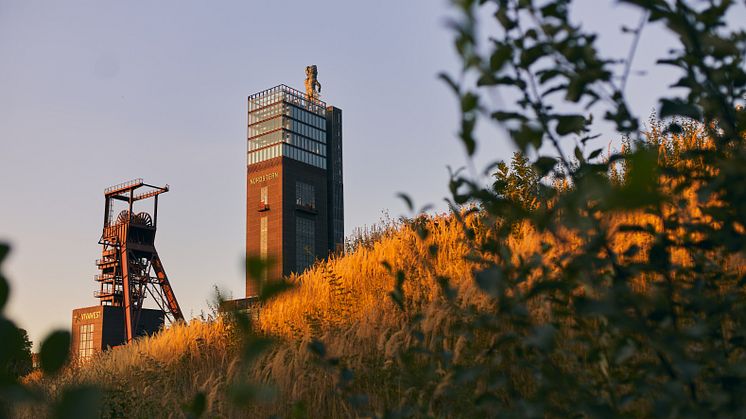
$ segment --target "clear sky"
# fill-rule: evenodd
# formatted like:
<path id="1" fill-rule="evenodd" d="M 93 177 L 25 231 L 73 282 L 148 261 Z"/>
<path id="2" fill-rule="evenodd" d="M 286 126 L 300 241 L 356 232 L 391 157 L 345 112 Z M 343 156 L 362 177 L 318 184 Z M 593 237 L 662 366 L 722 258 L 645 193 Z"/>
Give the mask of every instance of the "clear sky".
<path id="1" fill-rule="evenodd" d="M 138 176 L 153 184 L 170 184 L 172 189 L 160 199 L 157 247 L 184 313 L 190 318 L 206 308 L 214 284 L 240 298 L 244 291 L 242 264 L 244 248 L 246 117 L 246 96 L 281 83 L 302 89 L 305 65 L 317 64 L 324 100 L 344 110 L 345 229 L 348 235 L 354 227 L 376 223 L 384 210 L 395 216 L 405 213 L 404 204 L 394 196 L 401 191 L 411 194 L 418 204 L 435 203 L 442 209 L 442 198 L 447 195 L 447 166 L 464 166 L 464 153 L 455 136 L 458 124 L 456 103 L 447 88 L 436 78 L 437 72 L 459 68 L 444 21 L 451 11 L 444 0 L 314 1 L 66 1 L 0 0 L 0 240 L 11 242 L 14 249 L 4 270 L 12 285 L 9 315 L 37 341 L 53 328 L 69 328 L 72 308 L 97 304 L 93 294 L 103 214 L 103 188 Z M 575 19 L 601 34 L 601 47 L 625 57 L 630 38 L 618 35 L 620 25 L 634 26 L 640 13 L 609 1 L 583 0 Z M 633 110 L 646 117 L 675 76 L 660 69 L 630 80 Z M 655 57 L 664 53 L 671 41 L 653 25 L 644 32 L 635 68 L 650 70 Z M 477 164 L 509 156 L 513 149 L 501 131 L 481 128 L 483 142 Z M 746 21 L 741 9 L 733 21 Z"/>

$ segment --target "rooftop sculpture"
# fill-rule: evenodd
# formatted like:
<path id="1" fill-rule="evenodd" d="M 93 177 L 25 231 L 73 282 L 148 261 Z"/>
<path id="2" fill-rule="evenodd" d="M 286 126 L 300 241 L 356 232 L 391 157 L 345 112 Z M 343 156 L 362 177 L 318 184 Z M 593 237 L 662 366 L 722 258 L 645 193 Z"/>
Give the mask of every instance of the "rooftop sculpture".
<path id="1" fill-rule="evenodd" d="M 311 100 L 318 100 L 321 89 L 321 85 L 317 79 L 318 73 L 316 65 L 311 65 L 306 67 L 306 81 L 305 79 L 306 96 Z M 316 89 L 318 86 L 318 90 Z"/>

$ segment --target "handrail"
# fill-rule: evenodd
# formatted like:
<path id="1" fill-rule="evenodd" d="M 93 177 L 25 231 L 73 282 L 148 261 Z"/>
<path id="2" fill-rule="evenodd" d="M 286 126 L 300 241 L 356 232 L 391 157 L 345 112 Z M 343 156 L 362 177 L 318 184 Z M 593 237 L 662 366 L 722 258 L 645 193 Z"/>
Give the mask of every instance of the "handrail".
<path id="1" fill-rule="evenodd" d="M 142 193 L 134 196 L 132 201 L 137 201 L 143 199 L 158 195 L 169 191 L 169 185 L 167 184 L 162 188 L 158 187 L 154 187 L 155 189 L 151 191 Z"/>
<path id="2" fill-rule="evenodd" d="M 278 92 L 282 92 L 287 94 L 297 101 L 297 105 L 317 114 L 325 115 L 327 103 L 317 98 L 310 98 L 304 93 L 288 86 L 284 84 L 280 84 L 271 88 L 249 95 L 248 100 L 256 103 L 260 99 L 271 95 Z M 269 105 L 260 106 L 254 109 L 248 110 L 252 112 Z M 272 102 L 272 104 L 284 101 L 281 98 L 280 100 Z M 293 103 L 288 97 L 285 101 Z"/>
<path id="3" fill-rule="evenodd" d="M 99 298 L 104 297 L 117 295 L 118 294 L 122 294 L 122 290 L 115 290 L 105 291 L 95 290 L 93 293 L 94 297 Z"/>
<path id="4" fill-rule="evenodd" d="M 107 274 L 98 274 L 94 275 L 94 280 L 98 282 L 101 281 L 103 281 L 113 279 L 115 278 L 115 275 L 113 273 L 109 273 Z"/>
<path id="5" fill-rule="evenodd" d="M 115 185 L 109 187 L 104 190 L 104 194 L 107 195 L 113 194 L 133 187 L 142 185 L 144 183 L 142 178 L 137 178 Z"/>

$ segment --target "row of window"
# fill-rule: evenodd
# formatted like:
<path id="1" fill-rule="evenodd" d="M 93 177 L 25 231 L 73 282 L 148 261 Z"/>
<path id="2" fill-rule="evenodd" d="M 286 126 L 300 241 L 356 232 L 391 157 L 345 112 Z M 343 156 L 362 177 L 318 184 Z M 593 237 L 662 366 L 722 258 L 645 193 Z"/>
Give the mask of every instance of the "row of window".
<path id="1" fill-rule="evenodd" d="M 248 124 L 252 125 L 270 118 L 284 114 L 287 114 L 288 110 L 287 109 L 289 107 L 281 102 L 276 103 L 276 104 L 252 111 L 249 113 Z"/>
<path id="2" fill-rule="evenodd" d="M 281 131 L 276 131 L 256 138 L 252 138 L 248 140 L 249 147 L 249 151 L 253 151 L 274 144 L 278 143 L 283 142 L 283 137 L 287 135 L 289 137 L 288 133 Z"/>
<path id="3" fill-rule="evenodd" d="M 252 152 L 268 146 L 283 142 L 305 150 L 322 156 L 326 156 L 326 145 L 311 140 L 293 133 L 282 131 L 276 131 L 260 137 L 249 140 L 249 151 Z"/>
<path id="4" fill-rule="evenodd" d="M 80 332 L 79 349 L 78 356 L 80 359 L 84 359 L 88 358 L 93 355 L 93 340 L 94 324 L 85 324 L 80 326 Z"/>
<path id="5" fill-rule="evenodd" d="M 285 93 L 279 90 L 272 92 L 257 97 L 249 98 L 249 111 L 256 109 L 264 107 L 271 104 L 275 102 L 282 101 L 285 97 Z"/>
<path id="6" fill-rule="evenodd" d="M 301 122 L 285 117 L 274 117 L 249 126 L 248 129 L 248 136 L 251 140 L 255 137 L 260 136 L 268 132 L 283 128 L 290 130 L 296 133 L 320 142 L 326 143 L 326 133 L 323 129 L 319 129 Z"/>
<path id="7" fill-rule="evenodd" d="M 276 130 L 286 125 L 291 125 L 284 122 L 285 117 L 275 117 L 253 125 L 248 126 L 248 137 L 250 138 L 258 136 L 270 131 Z"/>
<path id="8" fill-rule="evenodd" d="M 258 150 L 254 151 L 250 151 L 248 155 L 248 164 L 253 164 L 265 161 L 274 158 L 282 156 L 282 148 L 283 144 L 276 144 L 276 145 Z"/>
<path id="9" fill-rule="evenodd" d="M 255 106 L 257 107 L 250 106 L 249 113 L 249 126 L 261 122 L 279 115 L 286 115 L 305 124 L 310 125 L 321 130 L 326 130 L 326 120 L 323 115 L 319 115 L 310 111 L 289 103 L 279 101 L 279 99 L 275 99 L 276 103 L 269 101 L 267 105 L 273 104 L 265 107 Z M 267 97 L 273 97 L 271 95 Z"/>
<path id="10" fill-rule="evenodd" d="M 326 146 L 320 143 L 295 134 L 291 132 L 285 142 L 293 145 L 299 148 L 324 156 L 326 156 Z"/>
<path id="11" fill-rule="evenodd" d="M 248 163 L 249 165 L 258 163 L 278 157 L 283 156 L 315 166 L 326 170 L 326 158 L 286 144 L 276 144 L 276 145 L 258 150 L 248 152 Z"/>
<path id="12" fill-rule="evenodd" d="M 325 170 L 326 168 L 326 158 L 322 156 L 316 155 L 308 152 L 288 145 L 284 145 L 283 155 L 291 158 L 295 160 L 303 162 Z"/>
<path id="13" fill-rule="evenodd" d="M 322 130 L 326 130 L 326 122 L 325 118 L 316 114 L 300 108 L 294 106 L 290 106 L 289 113 L 287 111 L 286 114 L 297 120 Z"/>
<path id="14" fill-rule="evenodd" d="M 312 139 L 317 141 L 326 143 L 326 132 L 321 129 L 318 129 L 295 120 L 286 119 L 286 125 L 285 127 L 296 133 Z"/>

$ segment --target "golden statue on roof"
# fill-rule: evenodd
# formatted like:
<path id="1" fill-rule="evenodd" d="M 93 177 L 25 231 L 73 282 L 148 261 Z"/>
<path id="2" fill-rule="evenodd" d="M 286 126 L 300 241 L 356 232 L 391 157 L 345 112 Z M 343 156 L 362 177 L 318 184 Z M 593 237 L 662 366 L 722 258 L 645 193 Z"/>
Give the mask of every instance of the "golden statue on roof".
<path id="1" fill-rule="evenodd" d="M 305 82 L 306 94 L 309 100 L 318 100 L 321 89 L 321 85 L 317 79 L 318 73 L 316 65 L 311 65 L 306 67 L 306 77 Z M 318 86 L 318 90 L 316 89 Z"/>

